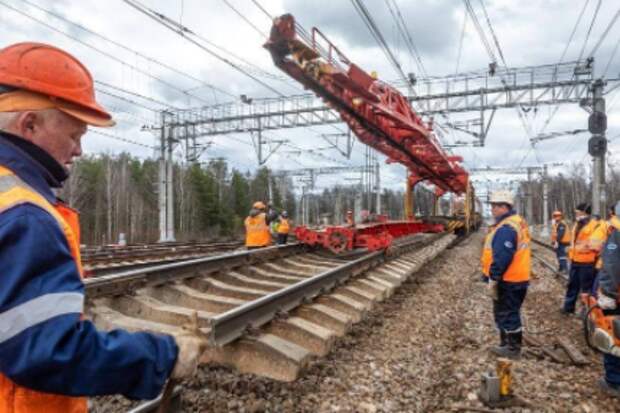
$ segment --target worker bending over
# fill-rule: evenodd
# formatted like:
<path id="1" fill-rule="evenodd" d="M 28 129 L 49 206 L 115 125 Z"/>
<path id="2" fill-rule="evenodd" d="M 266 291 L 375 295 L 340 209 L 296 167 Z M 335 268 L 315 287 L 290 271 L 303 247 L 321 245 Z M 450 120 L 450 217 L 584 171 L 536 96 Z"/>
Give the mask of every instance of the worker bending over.
<path id="1" fill-rule="evenodd" d="M 570 265 L 569 280 L 561 313 L 570 314 L 574 313 L 577 300 L 580 293 L 587 294 L 591 294 L 595 275 L 595 265 L 600 252 L 606 237 L 606 228 L 599 220 L 593 219 L 590 215 L 591 209 L 589 205 L 585 203 L 581 203 L 576 207 L 575 212 L 576 221 L 571 232 L 571 244 L 569 252 Z"/>
<path id="2" fill-rule="evenodd" d="M 500 333 L 500 345 L 491 349 L 493 353 L 501 357 L 520 358 L 522 338 L 521 307 L 526 295 L 530 276 L 531 262 L 530 236 L 527 224 L 524 219 L 515 213 L 512 208 L 514 203 L 512 194 L 508 191 L 501 190 L 492 193 L 490 197 L 491 211 L 495 221 L 495 225 L 486 236 L 481 259 L 483 273 L 488 284 L 488 292 L 493 301 L 493 312 L 496 325 Z"/>
<path id="3" fill-rule="evenodd" d="M 248 217 L 245 218 L 246 240 L 245 246 L 249 249 L 261 248 L 271 245 L 272 239 L 269 224 L 275 219 L 274 212 L 270 210 L 269 212 L 266 211 L 267 207 L 263 202 L 257 200 L 253 205 Z"/>
<path id="4" fill-rule="evenodd" d="M 570 233 L 569 228 L 563 218 L 563 213 L 558 210 L 554 211 L 552 216 L 553 220 L 551 238 L 552 244 L 556 252 L 556 256 L 558 260 L 559 272 L 567 273 L 568 272 L 566 248 L 570 245 Z"/>
<path id="5" fill-rule="evenodd" d="M 620 332 L 612 326 L 620 321 L 620 221 L 616 216 L 620 211 L 620 201 L 615 206 L 615 214 L 608 220 L 609 234 L 601 253 L 602 267 L 599 273 L 599 283 L 597 304 L 602 312 L 593 311 L 595 315 L 595 326 L 602 327 L 603 331 L 599 331 L 594 336 L 599 338 L 592 340 L 603 353 L 603 360 L 605 375 L 599 382 L 600 387 L 610 395 L 620 399 Z M 606 334 L 603 333 L 605 324 L 612 327 Z"/>
<path id="6" fill-rule="evenodd" d="M 279 222 L 277 228 L 277 245 L 283 245 L 287 243 L 288 235 L 290 231 L 290 224 L 287 211 L 282 211 L 279 218 Z"/>
<path id="7" fill-rule="evenodd" d="M 89 126 L 106 127 L 114 125 L 109 113 L 96 102 L 91 74 L 77 59 L 60 49 L 40 43 L 19 43 L 0 50 L 0 264 L 2 280 L 0 284 L 0 413 L 86 413 L 87 406 L 86 396 L 121 394 L 132 399 L 153 399 L 158 395 L 169 377 L 180 379 L 193 375 L 205 343 L 199 334 L 183 333 L 175 337 L 141 332 L 131 333 L 121 330 L 109 332 L 98 331 L 91 321 L 84 319 L 84 288 L 80 253 L 78 213 L 57 199 L 54 192 L 68 177 L 73 160 L 82 154 L 81 139 Z"/>

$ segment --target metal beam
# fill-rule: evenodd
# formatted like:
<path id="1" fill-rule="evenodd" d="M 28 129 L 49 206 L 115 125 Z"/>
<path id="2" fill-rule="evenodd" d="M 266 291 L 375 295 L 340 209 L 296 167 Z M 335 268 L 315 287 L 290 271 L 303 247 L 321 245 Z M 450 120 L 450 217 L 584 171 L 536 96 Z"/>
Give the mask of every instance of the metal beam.
<path id="1" fill-rule="evenodd" d="M 416 85 L 416 95 L 408 98 L 419 114 L 429 116 L 440 114 L 493 110 L 498 108 L 529 107 L 567 103 L 577 103 L 588 95 L 588 89 L 592 82 L 592 70 L 587 62 L 572 62 L 568 63 L 499 70 L 492 77 L 486 70 L 450 76 L 421 79 Z M 301 95 L 263 99 L 253 99 L 247 103 L 229 103 L 175 111 L 167 126 L 180 130 L 180 135 L 189 131 L 196 137 L 312 126 L 341 123 L 339 115 L 330 109 L 314 94 Z"/>

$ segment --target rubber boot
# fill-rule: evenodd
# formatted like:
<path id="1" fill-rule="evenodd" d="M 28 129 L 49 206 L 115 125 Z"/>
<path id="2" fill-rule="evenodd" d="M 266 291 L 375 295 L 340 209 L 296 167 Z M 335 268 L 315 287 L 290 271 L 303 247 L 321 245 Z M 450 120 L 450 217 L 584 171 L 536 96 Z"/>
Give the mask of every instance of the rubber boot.
<path id="1" fill-rule="evenodd" d="M 599 380 L 598 384 L 600 389 L 606 393 L 607 395 L 620 399 L 620 387 L 613 386 L 609 384 L 606 380 L 606 379 L 603 378 Z"/>
<path id="2" fill-rule="evenodd" d="M 499 346 L 495 346 L 491 348 L 491 352 L 497 354 L 497 353 L 505 350 L 507 346 L 507 335 L 505 331 L 501 330 L 500 331 L 500 342 Z"/>
<path id="3" fill-rule="evenodd" d="M 514 333 L 506 333 L 506 339 L 507 343 L 506 346 L 493 348 L 491 351 L 497 356 L 502 357 L 509 358 L 515 360 L 520 358 L 521 350 L 522 336 L 522 332 L 516 332 Z"/>

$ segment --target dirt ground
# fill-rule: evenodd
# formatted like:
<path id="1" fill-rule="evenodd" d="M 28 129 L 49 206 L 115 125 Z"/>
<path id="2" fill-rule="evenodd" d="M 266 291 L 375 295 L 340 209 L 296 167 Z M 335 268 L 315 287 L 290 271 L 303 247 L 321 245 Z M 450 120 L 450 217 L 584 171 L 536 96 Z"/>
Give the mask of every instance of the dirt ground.
<path id="1" fill-rule="evenodd" d="M 316 360 L 300 379 L 293 383 L 282 383 L 248 375 L 242 375 L 223 367 L 202 367 L 198 377 L 185 384 L 190 388 L 183 395 L 183 412 L 415 412 L 487 411 L 477 397 L 481 376 L 485 371 L 494 370 L 495 359 L 487 350 L 498 341 L 492 317 L 490 299 L 485 296 L 479 273 L 479 262 L 482 234 L 474 234 L 467 241 L 444 253 L 402 286 L 392 298 L 377 307 L 366 320 L 354 326 L 326 358 Z M 515 408 L 495 411 L 544 412 L 619 412 L 618 402 L 603 395 L 595 384 L 602 373 L 601 357 L 588 350 L 584 342 L 579 318 L 559 315 L 565 285 L 533 259 L 533 278 L 524 306 L 525 333 L 545 344 L 552 344 L 557 337 L 564 337 L 587 356 L 588 364 L 582 367 L 556 363 L 547 358 L 540 359 L 529 353 L 513 365 L 514 391 L 532 404 L 530 408 Z M 96 402 L 94 411 L 125 411 L 129 403 L 117 398 Z M 553 254 L 538 247 L 534 251 L 554 263 Z"/>

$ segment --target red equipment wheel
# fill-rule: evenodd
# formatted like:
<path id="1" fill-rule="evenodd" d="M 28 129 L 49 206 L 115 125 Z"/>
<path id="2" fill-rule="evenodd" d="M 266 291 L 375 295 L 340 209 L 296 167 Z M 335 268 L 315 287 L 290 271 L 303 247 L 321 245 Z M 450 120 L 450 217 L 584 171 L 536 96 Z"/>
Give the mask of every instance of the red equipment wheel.
<path id="1" fill-rule="evenodd" d="M 344 232 L 338 230 L 334 230 L 329 234 L 328 243 L 327 247 L 335 254 L 339 254 L 347 248 L 348 242 L 349 240 L 347 236 Z"/>

